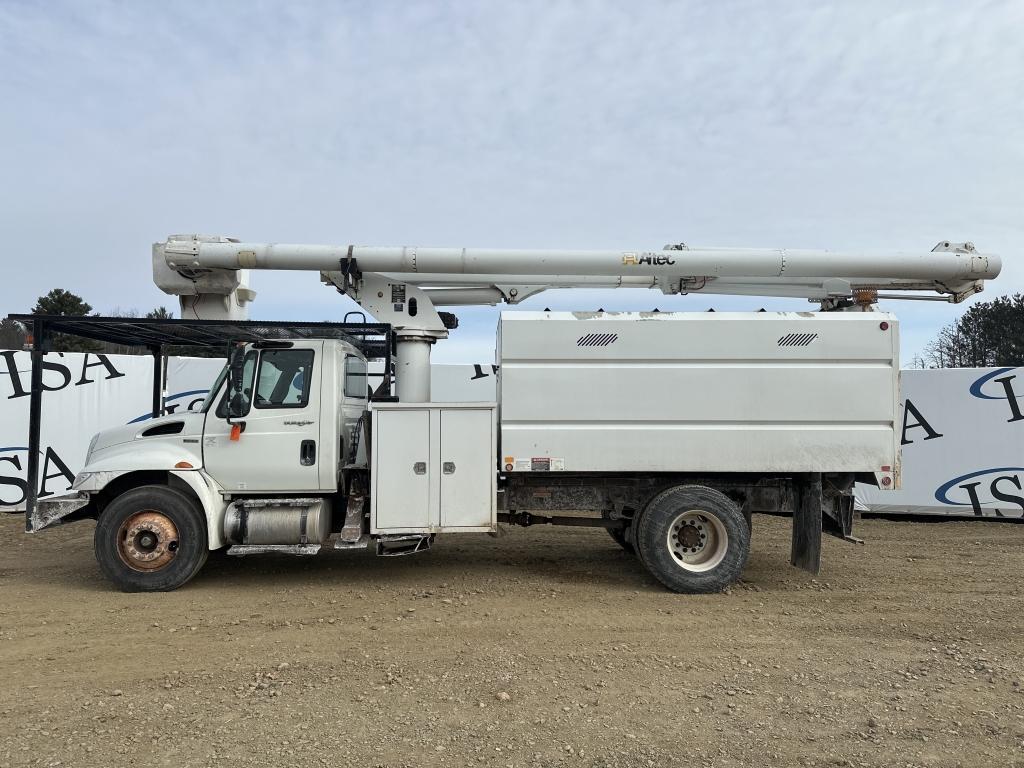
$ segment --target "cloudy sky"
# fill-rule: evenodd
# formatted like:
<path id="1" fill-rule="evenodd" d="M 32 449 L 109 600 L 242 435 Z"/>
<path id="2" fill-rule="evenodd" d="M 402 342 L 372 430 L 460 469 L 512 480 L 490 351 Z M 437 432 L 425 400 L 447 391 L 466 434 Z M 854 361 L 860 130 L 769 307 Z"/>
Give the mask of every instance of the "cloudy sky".
<path id="1" fill-rule="evenodd" d="M 552 2 L 177 2 L 73 3 L 0 0 L 0 313 L 27 311 L 39 294 L 58 286 L 79 293 L 101 312 L 175 305 L 150 282 L 150 243 L 176 232 L 203 232 L 259 241 L 466 246 L 646 249 L 666 244 L 929 250 L 940 239 L 967 240 L 1004 256 L 1004 274 L 982 298 L 1024 289 L 1024 70 L 1022 2 Z M 258 273 L 254 317 L 337 319 L 350 307 L 309 273 Z M 802 302 L 664 297 L 658 292 L 572 292 L 533 298 L 525 308 L 807 308 Z M 491 360 L 497 309 L 461 311 L 463 326 L 435 350 L 435 361 Z M 891 305 L 902 317 L 905 360 L 964 307 L 908 301 Z"/>

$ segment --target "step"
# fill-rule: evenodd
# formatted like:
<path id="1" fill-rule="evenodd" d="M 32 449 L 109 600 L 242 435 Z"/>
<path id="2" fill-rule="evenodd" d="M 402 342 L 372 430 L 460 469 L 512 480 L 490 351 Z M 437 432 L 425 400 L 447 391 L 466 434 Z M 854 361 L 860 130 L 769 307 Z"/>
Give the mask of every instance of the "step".
<path id="1" fill-rule="evenodd" d="M 320 544 L 287 544 L 283 545 L 233 545 L 227 550 L 227 554 L 233 556 L 242 556 L 262 554 L 285 554 L 303 556 L 315 555 L 322 549 Z"/>

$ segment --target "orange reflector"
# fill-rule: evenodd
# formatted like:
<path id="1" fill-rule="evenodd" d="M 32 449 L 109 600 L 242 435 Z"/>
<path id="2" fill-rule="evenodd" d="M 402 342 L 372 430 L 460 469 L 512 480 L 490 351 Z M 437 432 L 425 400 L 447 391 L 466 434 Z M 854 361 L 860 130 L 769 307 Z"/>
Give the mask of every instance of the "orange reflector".
<path id="1" fill-rule="evenodd" d="M 892 471 L 891 470 L 891 466 L 889 465 L 885 465 L 881 466 L 881 471 L 886 472 Z"/>
<path id="2" fill-rule="evenodd" d="M 240 440 L 241 428 L 240 424 L 233 424 L 231 429 L 230 436 L 230 441 L 236 441 Z"/>
<path id="3" fill-rule="evenodd" d="M 175 468 L 184 469 L 190 469 L 194 468 L 192 464 L 186 461 L 180 461 L 175 464 Z"/>

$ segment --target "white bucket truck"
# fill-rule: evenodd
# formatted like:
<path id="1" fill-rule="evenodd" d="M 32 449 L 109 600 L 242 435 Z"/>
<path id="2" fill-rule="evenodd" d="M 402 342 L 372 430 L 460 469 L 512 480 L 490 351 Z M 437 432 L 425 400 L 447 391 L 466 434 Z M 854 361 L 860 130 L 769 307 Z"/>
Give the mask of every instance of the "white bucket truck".
<path id="1" fill-rule="evenodd" d="M 228 363 L 199 413 L 172 414 L 102 432 L 94 438 L 71 498 L 29 501 L 28 529 L 96 517 L 95 552 L 103 571 L 123 590 L 167 590 L 183 585 L 199 571 L 211 549 L 239 555 L 279 552 L 310 556 L 329 543 L 338 550 L 374 546 L 381 556 L 427 551 L 438 533 L 495 532 L 501 523 L 602 526 L 664 585 L 681 593 L 718 591 L 738 579 L 748 557 L 752 511 L 793 512 L 792 564 L 817 573 L 822 530 L 852 541 L 852 484 L 866 481 L 888 490 L 900 487 L 898 320 L 874 308 L 879 294 L 961 301 L 1000 273 L 999 257 L 977 253 L 971 244 L 942 242 L 932 252 L 882 254 L 668 247 L 657 251 L 525 251 L 266 245 L 215 237 L 175 236 L 153 247 L 154 277 L 160 287 L 182 301 L 182 321 L 38 318 L 34 363 L 41 361 L 47 333 L 58 332 L 146 344 L 156 351 L 171 343 L 232 344 Z M 458 322 L 434 307 L 518 302 L 547 288 L 655 288 L 667 294 L 717 293 L 805 298 L 821 304 L 815 312 L 503 312 L 497 329 L 497 403 L 434 403 L 430 396 L 430 348 Z M 249 269 L 309 269 L 362 305 L 380 324 L 300 324 L 247 322 Z M 367 359 L 384 359 L 383 379 L 368 386 Z"/>

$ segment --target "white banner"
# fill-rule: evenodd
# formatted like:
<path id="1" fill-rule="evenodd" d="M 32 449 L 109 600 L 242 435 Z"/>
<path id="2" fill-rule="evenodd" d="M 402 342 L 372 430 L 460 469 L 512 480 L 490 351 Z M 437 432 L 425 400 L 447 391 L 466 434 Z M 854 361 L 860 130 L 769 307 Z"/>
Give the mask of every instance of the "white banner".
<path id="1" fill-rule="evenodd" d="M 1024 397 L 1024 381 L 1018 368 L 908 370 L 902 371 L 902 490 L 884 492 L 873 486 L 857 486 L 858 508 L 873 512 L 897 514 L 931 514 L 1023 518 L 1024 514 L 1024 419 L 1020 397 Z"/>
<path id="2" fill-rule="evenodd" d="M 1018 379 L 1019 368 L 910 370 L 902 371 L 903 488 L 899 491 L 883 491 L 871 486 L 857 486 L 858 509 L 881 513 L 1024 517 L 1024 413 L 1024 378 Z M 50 353 L 45 357 L 39 496 L 46 497 L 66 492 L 80 467 L 92 435 L 107 427 L 150 419 L 152 360 L 147 356 Z M 29 352 L 0 351 L 0 512 L 25 508 L 30 367 Z M 474 365 L 435 365 L 432 370 L 433 400 L 440 402 L 495 401 L 497 368 L 490 364 Z M 165 400 L 167 411 L 197 408 L 224 362 L 218 359 L 169 358 Z"/>
<path id="3" fill-rule="evenodd" d="M 150 356 L 106 355 L 78 353 L 50 353 L 44 356 L 39 494 L 40 498 L 66 493 L 82 464 L 91 437 L 101 429 L 151 418 L 153 362 Z M 23 510 L 26 493 L 31 362 L 29 352 L 0 350 L 0 511 Z M 223 364 L 222 359 L 172 358 L 168 361 L 165 404 L 168 411 L 198 407 Z"/>

